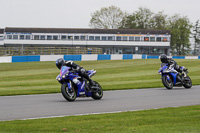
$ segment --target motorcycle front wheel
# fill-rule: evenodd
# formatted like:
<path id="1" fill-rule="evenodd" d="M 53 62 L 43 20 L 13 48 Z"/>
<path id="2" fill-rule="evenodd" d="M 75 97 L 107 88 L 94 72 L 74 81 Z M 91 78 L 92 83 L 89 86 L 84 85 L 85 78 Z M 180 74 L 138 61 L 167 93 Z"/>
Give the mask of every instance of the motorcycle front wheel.
<path id="1" fill-rule="evenodd" d="M 103 90 L 101 86 L 98 82 L 94 81 L 93 81 L 96 87 L 100 88 L 99 89 L 93 92 L 92 93 L 92 98 L 96 100 L 100 100 L 103 96 Z"/>
<path id="2" fill-rule="evenodd" d="M 173 83 L 171 78 L 169 76 L 169 81 L 166 74 L 165 76 L 162 76 L 162 82 L 164 86 L 168 89 L 172 89 L 173 87 Z"/>
<path id="3" fill-rule="evenodd" d="M 185 88 L 191 88 L 192 86 L 192 82 L 189 76 L 188 77 L 188 74 L 186 78 L 184 78 L 183 85 Z"/>
<path id="4" fill-rule="evenodd" d="M 68 101 L 74 101 L 75 100 L 77 96 L 76 97 L 76 92 L 74 88 L 74 86 L 72 83 L 72 89 L 71 90 L 69 89 L 67 84 L 62 84 L 61 87 L 61 92 L 64 98 Z"/>

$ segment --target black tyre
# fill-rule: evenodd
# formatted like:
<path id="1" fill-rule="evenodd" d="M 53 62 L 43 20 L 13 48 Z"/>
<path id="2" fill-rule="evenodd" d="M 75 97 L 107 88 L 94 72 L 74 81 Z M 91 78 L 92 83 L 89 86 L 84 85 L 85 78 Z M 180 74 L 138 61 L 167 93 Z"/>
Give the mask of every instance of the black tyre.
<path id="1" fill-rule="evenodd" d="M 192 86 L 192 81 L 188 75 L 186 76 L 188 77 L 184 78 L 183 85 L 185 88 L 191 88 Z"/>
<path id="2" fill-rule="evenodd" d="M 162 82 L 164 86 L 168 89 L 172 89 L 173 87 L 173 82 L 171 78 L 170 77 L 168 81 L 166 74 L 165 76 L 162 76 Z"/>
<path id="3" fill-rule="evenodd" d="M 96 100 L 100 100 L 103 96 L 103 90 L 101 86 L 98 82 L 94 81 L 92 82 L 94 82 L 96 87 L 99 87 L 99 89 L 93 92 L 92 93 L 92 98 Z"/>
<path id="4" fill-rule="evenodd" d="M 61 87 L 61 92 L 64 98 L 69 101 L 74 101 L 75 100 L 77 96 L 76 97 L 76 92 L 74 88 L 74 86 L 72 83 L 72 90 L 69 90 L 68 85 L 66 84 L 62 84 Z"/>

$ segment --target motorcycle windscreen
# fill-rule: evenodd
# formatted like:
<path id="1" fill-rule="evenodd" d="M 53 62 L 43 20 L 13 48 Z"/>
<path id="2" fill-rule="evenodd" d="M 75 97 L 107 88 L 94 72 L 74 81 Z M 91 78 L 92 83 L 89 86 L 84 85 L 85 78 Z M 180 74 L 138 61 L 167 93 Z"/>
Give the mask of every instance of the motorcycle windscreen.
<path id="1" fill-rule="evenodd" d="M 62 77 L 65 73 L 69 71 L 69 69 L 72 69 L 70 67 L 64 66 L 63 66 L 60 71 L 60 76 Z"/>

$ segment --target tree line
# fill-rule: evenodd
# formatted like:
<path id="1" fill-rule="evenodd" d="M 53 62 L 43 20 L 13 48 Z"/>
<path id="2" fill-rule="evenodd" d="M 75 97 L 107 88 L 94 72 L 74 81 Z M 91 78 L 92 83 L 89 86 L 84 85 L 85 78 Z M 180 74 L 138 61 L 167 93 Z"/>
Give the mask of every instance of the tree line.
<path id="1" fill-rule="evenodd" d="M 175 55 L 187 55 L 189 54 L 191 50 L 191 46 L 190 39 L 193 38 L 194 40 L 195 45 L 194 46 L 194 50 L 193 54 L 196 55 L 198 54 L 198 50 L 200 42 L 200 38 L 199 21 L 197 21 L 195 25 L 192 24 L 187 16 L 182 16 L 179 14 L 175 14 L 171 16 L 170 16 L 166 14 L 162 11 L 160 11 L 156 13 L 147 8 L 141 7 L 132 13 L 127 13 L 126 11 L 122 11 L 119 7 L 113 6 L 109 6 L 111 7 L 105 7 L 91 14 L 91 19 L 89 25 L 89 26 L 93 28 L 110 29 L 158 29 L 162 30 L 163 29 L 167 29 L 171 31 L 171 46 L 172 54 Z"/>

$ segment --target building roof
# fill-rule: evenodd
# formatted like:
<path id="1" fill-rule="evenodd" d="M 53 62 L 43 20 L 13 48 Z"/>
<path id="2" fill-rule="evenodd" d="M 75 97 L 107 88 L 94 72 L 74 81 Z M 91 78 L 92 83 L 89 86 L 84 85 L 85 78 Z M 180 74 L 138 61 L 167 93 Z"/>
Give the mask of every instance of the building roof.
<path id="1" fill-rule="evenodd" d="M 4 29 L 0 29 L 0 34 L 3 34 L 4 33 Z"/>
<path id="2" fill-rule="evenodd" d="M 170 30 L 163 30 L 145 29 L 91 29 L 71 28 L 24 28 L 10 27 L 6 27 L 5 30 L 5 32 L 23 33 L 83 33 L 104 34 L 170 34 Z"/>

